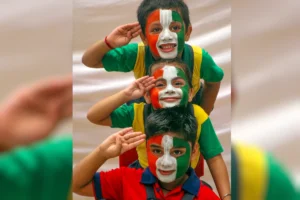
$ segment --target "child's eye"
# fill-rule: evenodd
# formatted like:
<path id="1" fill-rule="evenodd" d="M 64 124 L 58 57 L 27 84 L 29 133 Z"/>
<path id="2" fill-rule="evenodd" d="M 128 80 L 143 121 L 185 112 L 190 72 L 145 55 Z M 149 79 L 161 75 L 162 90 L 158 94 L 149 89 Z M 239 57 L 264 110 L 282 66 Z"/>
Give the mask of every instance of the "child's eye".
<path id="1" fill-rule="evenodd" d="M 157 33 L 161 32 L 161 28 L 153 28 L 151 32 L 156 33 Z"/>
<path id="2" fill-rule="evenodd" d="M 162 151 L 158 149 L 154 149 L 151 151 L 155 154 L 162 154 Z"/>
<path id="3" fill-rule="evenodd" d="M 184 84 L 181 82 L 176 82 L 175 84 L 176 86 L 180 86 Z"/>
<path id="4" fill-rule="evenodd" d="M 176 32 L 180 30 L 182 28 L 179 26 L 172 26 L 171 29 L 171 31 L 175 31 Z"/>
<path id="5" fill-rule="evenodd" d="M 155 84 L 155 87 L 160 88 L 164 87 L 166 85 L 163 83 L 159 82 Z"/>
<path id="6" fill-rule="evenodd" d="M 184 152 L 180 150 L 175 150 L 171 153 L 175 156 L 181 156 Z"/>

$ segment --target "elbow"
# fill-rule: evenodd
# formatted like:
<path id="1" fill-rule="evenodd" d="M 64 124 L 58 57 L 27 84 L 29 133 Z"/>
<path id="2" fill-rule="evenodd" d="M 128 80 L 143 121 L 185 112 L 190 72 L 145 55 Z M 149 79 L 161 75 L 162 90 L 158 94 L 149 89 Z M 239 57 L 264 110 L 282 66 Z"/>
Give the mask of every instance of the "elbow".
<path id="1" fill-rule="evenodd" d="M 90 68 L 100 68 L 98 67 L 102 68 L 103 66 L 101 62 L 97 63 L 99 62 L 93 63 L 95 62 L 91 62 L 91 61 L 85 53 L 82 57 L 81 62 L 86 66 Z"/>
<path id="2" fill-rule="evenodd" d="M 92 123 L 97 125 L 108 126 L 105 122 L 105 120 L 94 119 L 96 118 L 89 112 L 88 111 L 86 118 Z"/>

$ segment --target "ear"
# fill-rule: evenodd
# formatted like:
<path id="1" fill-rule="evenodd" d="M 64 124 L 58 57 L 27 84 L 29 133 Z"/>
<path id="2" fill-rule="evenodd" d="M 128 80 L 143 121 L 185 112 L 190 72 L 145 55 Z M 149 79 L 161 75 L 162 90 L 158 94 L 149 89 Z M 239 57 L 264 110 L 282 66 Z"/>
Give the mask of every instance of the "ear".
<path id="1" fill-rule="evenodd" d="M 144 96 L 144 98 L 147 104 L 151 104 L 151 100 L 149 91 L 148 90 Z"/>
<path id="2" fill-rule="evenodd" d="M 197 141 L 194 145 L 194 147 L 192 151 L 191 160 L 194 160 L 196 158 L 197 154 L 199 151 L 199 144 Z"/>
<path id="3" fill-rule="evenodd" d="M 193 88 L 191 88 L 190 87 L 189 92 L 188 102 L 191 102 L 193 98 Z"/>
<path id="4" fill-rule="evenodd" d="M 142 31 L 140 34 L 140 37 L 145 46 L 149 45 L 148 44 L 148 43 L 147 39 L 143 33 Z"/>
<path id="5" fill-rule="evenodd" d="M 187 31 L 185 35 L 185 41 L 188 41 L 192 32 L 192 27 L 190 24 L 187 29 Z"/>

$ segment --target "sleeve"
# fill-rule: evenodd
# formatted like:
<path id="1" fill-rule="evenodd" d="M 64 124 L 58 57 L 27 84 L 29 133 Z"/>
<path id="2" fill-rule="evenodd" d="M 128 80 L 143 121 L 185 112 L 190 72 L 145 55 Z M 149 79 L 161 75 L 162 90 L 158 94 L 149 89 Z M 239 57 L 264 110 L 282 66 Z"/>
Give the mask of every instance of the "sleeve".
<path id="1" fill-rule="evenodd" d="M 199 141 L 200 147 L 200 151 L 204 158 L 207 160 L 216 156 L 223 152 L 223 148 L 216 134 L 212 124 L 209 118 L 207 118 L 207 119 L 201 126 L 201 131 Z"/>
<path id="2" fill-rule="evenodd" d="M 115 49 L 110 50 L 109 52 L 105 54 L 102 60 L 102 64 L 103 64 L 105 70 L 109 72 L 114 71 L 125 72 L 129 72 L 133 70 L 134 68 L 137 57 L 138 51 L 138 44 L 136 43 L 132 43 Z"/>
<path id="3" fill-rule="evenodd" d="M 107 199 L 123 199 L 122 196 L 123 192 L 122 191 L 123 187 L 122 186 L 122 174 L 126 174 L 125 169 L 125 168 L 121 167 L 123 168 L 119 168 L 106 172 L 97 172 L 94 176 L 93 181 L 94 191 L 94 195 L 96 200 Z"/>
<path id="4" fill-rule="evenodd" d="M 218 66 L 208 52 L 203 49 L 202 50 L 202 60 L 200 74 L 202 75 L 200 75 L 202 79 L 208 82 L 220 82 L 223 78 L 224 74 L 223 69 Z"/>
<path id="5" fill-rule="evenodd" d="M 111 118 L 112 126 L 110 127 L 115 128 L 122 128 L 131 127 L 133 122 L 134 114 L 134 104 L 126 105 L 128 104 L 124 104 L 112 112 L 110 116 Z"/>
<path id="6" fill-rule="evenodd" d="M 1 196 L 6 198 L 4 199 L 19 199 L 21 196 L 33 200 L 41 199 L 41 197 L 46 200 L 54 199 L 59 200 L 66 200 L 69 194 L 71 188 L 72 168 L 72 137 L 70 135 L 66 137 L 52 138 L 38 143 L 31 146 L 24 147 L 15 149 L 12 151 L 0 154 L 0 180 Z"/>
<path id="7" fill-rule="evenodd" d="M 209 188 L 209 187 L 202 184 L 201 184 L 200 188 L 200 192 L 199 199 L 208 200 L 220 200 L 220 198 L 215 194 L 213 190 Z"/>

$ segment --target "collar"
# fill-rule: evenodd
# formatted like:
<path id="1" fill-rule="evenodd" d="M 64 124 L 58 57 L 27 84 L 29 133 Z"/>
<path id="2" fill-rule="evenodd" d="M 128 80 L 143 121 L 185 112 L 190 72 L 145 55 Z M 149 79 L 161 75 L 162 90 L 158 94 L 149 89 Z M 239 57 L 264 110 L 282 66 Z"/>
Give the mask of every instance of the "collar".
<path id="1" fill-rule="evenodd" d="M 187 192 L 196 196 L 197 196 L 199 191 L 200 185 L 200 180 L 197 176 L 193 168 L 190 167 L 186 173 L 189 177 L 184 183 L 182 186 L 182 189 Z M 152 174 L 149 168 L 150 167 L 147 167 L 142 174 L 141 181 L 139 181 L 143 184 L 151 185 L 157 182 L 157 178 Z"/>

